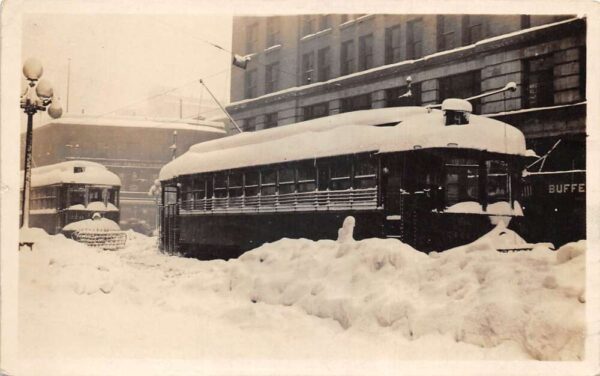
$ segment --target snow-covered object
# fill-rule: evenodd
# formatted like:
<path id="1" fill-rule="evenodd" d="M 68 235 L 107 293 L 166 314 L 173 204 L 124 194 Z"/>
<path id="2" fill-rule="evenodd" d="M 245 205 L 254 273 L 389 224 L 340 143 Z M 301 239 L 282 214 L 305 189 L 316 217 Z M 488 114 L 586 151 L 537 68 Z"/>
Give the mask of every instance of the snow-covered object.
<path id="1" fill-rule="evenodd" d="M 443 101 L 441 107 L 442 111 L 450 110 L 455 111 L 459 111 L 471 113 L 472 111 L 472 104 L 466 100 L 454 98 L 448 98 Z"/>
<path id="2" fill-rule="evenodd" d="M 523 216 L 522 207 L 518 201 L 514 201 L 514 210 L 511 206 L 509 202 L 503 201 L 496 202 L 488 205 L 485 211 L 483 210 L 482 206 L 479 202 L 471 201 L 466 201 L 455 204 L 445 209 L 444 212 L 449 213 L 481 214 L 485 215 L 506 216 Z"/>
<path id="3" fill-rule="evenodd" d="M 355 218 L 351 216 L 345 217 L 342 227 L 338 231 L 338 237 L 337 241 L 341 243 L 346 243 L 354 241 L 353 235 L 355 224 Z"/>
<path id="4" fill-rule="evenodd" d="M 71 223 L 63 227 L 62 232 L 78 231 L 120 231 L 119 225 L 115 222 L 109 219 L 100 217 L 101 218 L 96 218 L 88 219 Z M 95 215 L 99 213 L 94 213 Z"/>
<path id="5" fill-rule="evenodd" d="M 121 182 L 118 176 L 99 163 L 77 160 L 75 161 L 70 161 L 34 168 L 31 171 L 31 186 L 34 187 L 65 183 L 86 184 L 114 186 L 120 186 Z M 23 179 L 20 179 L 22 189 Z M 22 170 L 20 175 L 23 176 Z"/>
<path id="6" fill-rule="evenodd" d="M 163 167 L 159 175 L 159 180 L 167 180 L 179 175 L 215 171 L 249 166 L 364 152 L 392 152 L 412 150 L 418 148 L 455 147 L 518 155 L 526 155 L 525 139 L 523 133 L 516 128 L 499 121 L 471 114 L 469 124 L 457 126 L 444 126 L 443 111 L 412 107 L 365 110 L 341 114 L 261 131 L 245 133 L 192 146 L 186 153 Z M 400 123 L 395 126 L 378 127 L 374 125 Z"/>

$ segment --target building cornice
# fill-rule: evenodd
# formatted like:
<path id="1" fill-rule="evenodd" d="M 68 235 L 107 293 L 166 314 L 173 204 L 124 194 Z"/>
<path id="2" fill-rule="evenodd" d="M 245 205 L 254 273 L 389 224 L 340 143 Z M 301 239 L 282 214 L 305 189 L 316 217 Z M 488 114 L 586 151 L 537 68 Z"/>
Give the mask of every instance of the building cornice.
<path id="1" fill-rule="evenodd" d="M 585 18 L 578 17 L 562 21 L 530 28 L 481 40 L 473 44 L 446 51 L 442 51 L 414 60 L 408 60 L 382 66 L 325 81 L 297 87 L 293 87 L 264 95 L 260 97 L 233 102 L 226 107 L 229 112 L 233 113 L 262 107 L 267 105 L 303 97 L 333 92 L 364 84 L 366 82 L 392 77 L 414 74 L 421 70 L 451 62 L 468 59 L 474 56 L 499 50 L 522 47 L 536 43 L 541 43 L 555 39 L 557 35 L 564 37 L 577 34 L 585 31 Z"/>

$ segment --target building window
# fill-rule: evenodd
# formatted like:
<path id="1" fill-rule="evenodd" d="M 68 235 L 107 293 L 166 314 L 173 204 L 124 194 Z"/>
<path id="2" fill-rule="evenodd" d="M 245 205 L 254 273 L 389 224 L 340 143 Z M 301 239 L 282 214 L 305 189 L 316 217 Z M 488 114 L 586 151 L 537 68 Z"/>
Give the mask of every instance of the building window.
<path id="1" fill-rule="evenodd" d="M 364 70 L 369 69 L 373 67 L 373 34 L 368 34 L 370 35 L 363 36 L 359 38 L 359 70 Z"/>
<path id="2" fill-rule="evenodd" d="M 316 21 L 315 16 L 309 15 L 305 15 L 303 19 L 303 36 L 309 35 L 314 33 L 316 30 Z"/>
<path id="3" fill-rule="evenodd" d="M 319 30 L 325 30 L 331 27 L 330 16 L 331 15 L 320 15 L 319 18 Z"/>
<path id="4" fill-rule="evenodd" d="M 400 25 L 397 25 L 386 29 L 385 34 L 385 63 L 389 64 L 400 61 L 401 57 L 400 55 L 401 47 L 400 39 L 401 35 L 401 30 Z"/>
<path id="5" fill-rule="evenodd" d="M 410 92 L 411 91 L 410 96 L 405 96 L 408 92 L 408 86 L 404 86 L 388 89 L 385 92 L 386 96 L 385 107 L 417 106 L 419 106 L 422 104 L 421 99 L 421 83 L 412 83 Z"/>
<path id="6" fill-rule="evenodd" d="M 245 72 L 245 98 L 247 99 L 252 98 L 256 96 L 256 79 L 257 73 L 255 69 L 254 70 L 250 70 Z"/>
<path id="7" fill-rule="evenodd" d="M 277 126 L 278 124 L 278 113 L 276 112 L 274 113 L 270 113 L 265 115 L 264 129 L 272 128 Z"/>
<path id="8" fill-rule="evenodd" d="M 346 14 L 342 14 L 340 17 L 340 24 L 342 24 L 349 21 L 351 19 L 350 16 L 351 15 Z"/>
<path id="9" fill-rule="evenodd" d="M 458 27 L 458 16 L 449 15 L 445 16 L 437 16 L 437 37 L 438 51 L 449 50 L 457 47 Z"/>
<path id="10" fill-rule="evenodd" d="M 371 94 L 364 94 L 347 98 L 343 98 L 341 101 L 341 106 L 340 111 L 341 113 L 361 110 L 370 109 L 371 107 Z"/>
<path id="11" fill-rule="evenodd" d="M 314 66 L 314 52 L 310 52 L 303 55 L 302 60 L 302 69 L 303 71 L 302 76 L 303 84 L 309 84 L 313 82 Z"/>
<path id="12" fill-rule="evenodd" d="M 422 57 L 423 52 L 422 49 L 423 27 L 423 23 L 422 19 L 418 19 L 407 22 L 407 52 L 406 54 L 408 59 L 416 59 Z"/>
<path id="13" fill-rule="evenodd" d="M 551 55 L 544 56 L 531 59 L 525 61 L 525 79 L 524 102 L 525 108 L 537 107 L 554 105 L 554 90 L 553 86 L 554 80 L 554 66 L 553 59 Z"/>
<path id="14" fill-rule="evenodd" d="M 448 98 L 456 98 L 465 99 L 481 93 L 481 74 L 479 70 L 475 70 L 460 74 L 441 78 L 439 81 L 439 88 L 440 102 Z M 474 113 L 480 113 L 481 107 L 480 99 L 475 101 L 471 101 Z"/>
<path id="15" fill-rule="evenodd" d="M 476 43 L 478 41 L 483 39 L 483 16 L 479 15 L 467 15 L 463 17 L 463 45 L 467 45 Z"/>
<path id="16" fill-rule="evenodd" d="M 348 40 L 350 41 L 343 42 L 341 46 L 341 54 L 340 58 L 341 62 L 341 75 L 346 75 L 354 72 L 355 67 L 354 66 L 354 40 Z"/>
<path id="17" fill-rule="evenodd" d="M 247 131 L 255 131 L 256 129 L 256 119 L 254 118 L 248 118 L 244 120 L 244 130 Z"/>
<path id="18" fill-rule="evenodd" d="M 531 16 L 529 15 L 521 15 L 521 29 L 531 28 Z"/>
<path id="19" fill-rule="evenodd" d="M 258 25 L 259 24 L 256 23 L 249 25 L 246 28 L 246 52 L 247 54 L 252 53 L 257 51 L 258 43 Z"/>
<path id="20" fill-rule="evenodd" d="M 269 17 L 267 20 L 267 46 L 271 46 L 276 45 L 280 43 L 280 33 L 281 29 L 280 22 L 280 17 Z"/>
<path id="21" fill-rule="evenodd" d="M 330 47 L 319 49 L 318 54 L 318 81 L 328 81 L 331 77 L 331 60 Z"/>
<path id="22" fill-rule="evenodd" d="M 327 102 L 316 104 L 308 106 L 303 108 L 303 120 L 308 120 L 316 118 L 324 117 L 329 115 L 329 105 Z"/>
<path id="23" fill-rule="evenodd" d="M 275 62 L 266 66 L 265 77 L 265 93 L 270 93 L 278 90 L 279 82 L 279 63 Z"/>

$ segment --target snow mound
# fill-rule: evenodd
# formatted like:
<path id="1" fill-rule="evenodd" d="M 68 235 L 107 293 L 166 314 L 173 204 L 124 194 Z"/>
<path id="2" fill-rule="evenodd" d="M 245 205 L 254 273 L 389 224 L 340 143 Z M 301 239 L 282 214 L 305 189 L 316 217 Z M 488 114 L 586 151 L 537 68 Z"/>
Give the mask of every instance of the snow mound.
<path id="1" fill-rule="evenodd" d="M 426 255 L 395 239 L 374 239 L 339 242 L 283 239 L 246 253 L 237 260 L 230 261 L 230 288 L 236 294 L 252 302 L 295 307 L 312 316 L 334 320 L 345 330 L 371 331 L 390 331 L 411 340 L 434 334 L 450 335 L 457 341 L 488 348 L 514 342 L 532 358 L 543 360 L 582 360 L 585 330 L 584 311 L 585 241 L 565 245 L 556 253 L 544 246 L 534 247 L 533 252 L 497 253 L 496 246 L 526 242 L 500 223 L 494 230 L 474 243 L 445 252 Z"/>

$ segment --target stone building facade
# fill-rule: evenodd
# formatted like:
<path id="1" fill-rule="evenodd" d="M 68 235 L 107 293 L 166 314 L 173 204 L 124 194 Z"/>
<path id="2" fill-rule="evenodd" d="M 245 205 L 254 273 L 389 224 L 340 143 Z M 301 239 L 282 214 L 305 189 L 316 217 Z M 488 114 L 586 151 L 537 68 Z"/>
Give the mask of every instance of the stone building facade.
<path id="1" fill-rule="evenodd" d="M 183 154 L 191 145 L 225 136 L 222 123 L 207 121 L 176 120 L 162 121 L 123 117 L 105 118 L 78 116 L 67 116 L 33 128 L 33 163 L 37 167 L 72 160 L 85 160 L 100 163 L 119 176 L 122 185 L 120 194 L 121 226 L 124 229 L 132 228 L 140 232 L 148 232 L 154 228 L 156 217 L 156 204 L 148 192 L 162 167 L 174 157 Z M 24 133 L 20 139 L 23 148 L 25 140 Z"/>
<path id="2" fill-rule="evenodd" d="M 502 120 L 518 127 L 525 133 L 529 146 L 542 155 L 560 138 L 561 146 L 554 152 L 559 156 L 547 168 L 585 168 L 586 68 L 586 19 L 567 15 L 554 16 L 404 15 L 336 15 L 332 14 L 272 17 L 236 17 L 233 24 L 233 52 L 251 57 L 245 70 L 232 65 L 231 104 L 226 108 L 245 131 L 253 131 L 333 114 L 363 109 L 399 106 L 437 104 L 449 97 L 463 98 L 502 87 L 513 80 L 518 90 L 490 96 L 474 102 L 474 112 Z M 407 92 L 407 77 L 412 78 L 411 97 L 398 97 Z"/>

